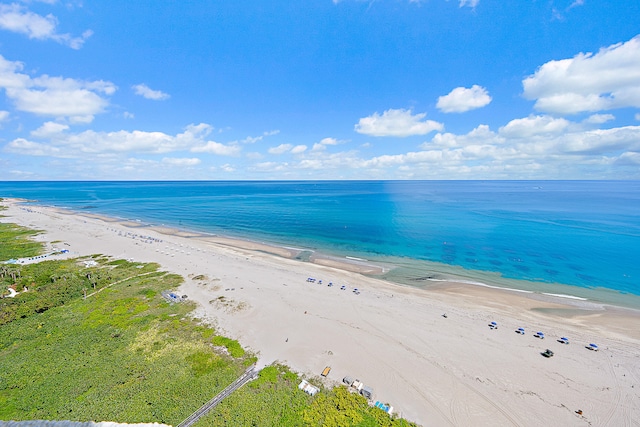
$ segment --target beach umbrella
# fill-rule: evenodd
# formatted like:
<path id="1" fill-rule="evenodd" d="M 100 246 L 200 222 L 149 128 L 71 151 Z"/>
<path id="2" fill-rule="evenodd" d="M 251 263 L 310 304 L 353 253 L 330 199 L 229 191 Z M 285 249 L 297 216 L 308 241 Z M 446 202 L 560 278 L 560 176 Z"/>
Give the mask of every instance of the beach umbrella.
<path id="1" fill-rule="evenodd" d="M 594 349 L 598 349 L 598 346 L 596 344 L 592 343 L 590 343 L 589 346 L 590 347 Z"/>
<path id="2" fill-rule="evenodd" d="M 518 328 L 518 331 L 524 332 L 525 331 L 524 328 Z"/>
<path id="3" fill-rule="evenodd" d="M 498 324 L 494 321 L 493 321 L 489 324 L 493 325 L 497 325 Z"/>

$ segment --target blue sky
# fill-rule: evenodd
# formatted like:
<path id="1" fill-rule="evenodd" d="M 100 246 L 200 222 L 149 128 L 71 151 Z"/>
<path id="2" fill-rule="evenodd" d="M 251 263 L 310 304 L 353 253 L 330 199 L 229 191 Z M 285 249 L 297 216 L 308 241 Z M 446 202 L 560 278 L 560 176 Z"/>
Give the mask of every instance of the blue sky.
<path id="1" fill-rule="evenodd" d="M 640 179 L 640 1 L 634 0 L 419 0 L 178 1 L 0 0 L 0 180 L 327 179 Z"/>

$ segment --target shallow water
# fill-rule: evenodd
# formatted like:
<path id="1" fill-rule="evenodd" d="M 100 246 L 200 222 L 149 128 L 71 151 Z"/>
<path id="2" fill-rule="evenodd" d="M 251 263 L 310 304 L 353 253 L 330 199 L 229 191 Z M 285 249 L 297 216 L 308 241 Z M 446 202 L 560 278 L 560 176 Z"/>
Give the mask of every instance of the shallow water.
<path id="1" fill-rule="evenodd" d="M 582 296 L 608 290 L 640 295 L 640 214 L 640 181 L 332 181 L 324 182 L 0 182 L 0 196 L 34 199 L 45 204 L 153 223 L 309 249 L 341 257 L 357 257 L 396 266 L 385 278 L 415 286 L 424 286 L 426 277 L 435 272 L 442 275 L 453 274 L 498 281 L 501 286 L 534 287 L 536 292 L 565 293 Z"/>

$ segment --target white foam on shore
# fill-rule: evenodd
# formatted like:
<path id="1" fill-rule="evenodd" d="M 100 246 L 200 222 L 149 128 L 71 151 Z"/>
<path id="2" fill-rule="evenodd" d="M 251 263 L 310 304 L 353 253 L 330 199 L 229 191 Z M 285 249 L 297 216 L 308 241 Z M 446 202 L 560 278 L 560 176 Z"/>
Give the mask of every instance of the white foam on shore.
<path id="1" fill-rule="evenodd" d="M 298 251 L 302 251 L 315 252 L 314 250 L 305 248 L 299 248 L 291 246 L 283 246 L 284 249 L 286 249 Z M 264 243 L 270 245 L 272 244 Z"/>
<path id="2" fill-rule="evenodd" d="M 501 290 L 516 292 L 533 294 L 535 292 L 526 290 L 511 288 L 496 286 L 489 285 L 485 283 L 467 280 L 449 279 L 436 279 L 430 278 L 426 280 L 438 282 L 450 282 L 457 283 L 466 284 Z"/>
<path id="3" fill-rule="evenodd" d="M 489 285 L 485 283 L 467 280 L 447 279 L 428 279 L 426 280 L 437 282 L 449 282 L 466 284 L 501 290 L 524 293 L 532 294 L 539 293 L 533 291 Z M 538 294 L 560 298 L 582 301 L 589 301 L 589 298 L 580 297 L 572 295 L 551 293 L 542 292 Z"/>
<path id="4" fill-rule="evenodd" d="M 562 294 L 547 293 L 543 293 L 541 294 L 545 295 L 562 298 L 572 299 L 584 301 L 588 301 L 588 299 L 586 298 L 570 295 Z"/>
<path id="5" fill-rule="evenodd" d="M 367 262 L 369 260 L 365 259 L 356 257 L 349 256 L 345 256 L 346 259 L 354 260 L 359 261 L 363 261 Z"/>

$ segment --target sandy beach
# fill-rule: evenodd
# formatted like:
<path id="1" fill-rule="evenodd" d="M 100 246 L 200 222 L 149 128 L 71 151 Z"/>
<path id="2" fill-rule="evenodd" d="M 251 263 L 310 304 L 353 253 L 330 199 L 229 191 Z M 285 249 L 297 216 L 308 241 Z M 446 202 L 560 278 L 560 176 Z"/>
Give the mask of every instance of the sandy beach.
<path id="1" fill-rule="evenodd" d="M 182 275 L 186 280 L 178 291 L 197 303 L 196 317 L 202 318 L 258 355 L 262 365 L 278 361 L 307 376 L 319 376 L 326 365 L 333 368 L 325 381 L 328 385 L 348 375 L 374 388 L 374 399 L 391 404 L 399 415 L 424 426 L 640 426 L 640 312 L 586 301 L 495 289 L 456 282 L 439 282 L 425 290 L 402 286 L 364 276 L 375 272 L 382 267 L 312 255 L 307 263 L 295 259 L 300 254 L 294 249 L 200 234 L 45 207 L 20 205 L 16 200 L 6 199 L 1 203 L 8 207 L 0 220 L 45 231 L 36 238 L 48 244 L 48 249 L 68 249 L 70 257 L 100 253 L 114 257 L 161 264 L 162 268 Z M 555 356 L 546 359 L 540 353 L 550 348 Z M 597 342 L 600 351 L 590 351 L 584 347 Z M 558 343 L 559 337 L 569 337 L 570 345 Z M 545 339 L 534 338 L 536 331 L 544 331 Z M 526 330 L 524 335 L 514 333 L 520 326 Z M 488 328 L 489 322 L 497 322 L 498 329 Z"/>

